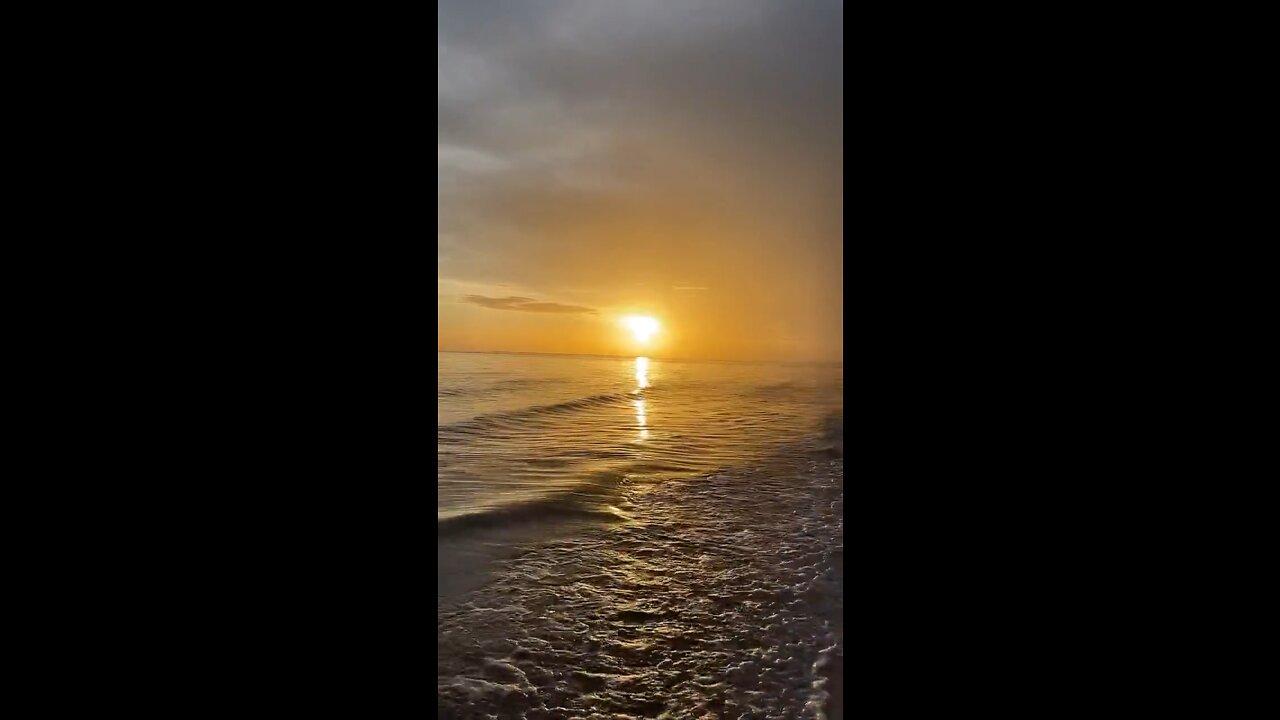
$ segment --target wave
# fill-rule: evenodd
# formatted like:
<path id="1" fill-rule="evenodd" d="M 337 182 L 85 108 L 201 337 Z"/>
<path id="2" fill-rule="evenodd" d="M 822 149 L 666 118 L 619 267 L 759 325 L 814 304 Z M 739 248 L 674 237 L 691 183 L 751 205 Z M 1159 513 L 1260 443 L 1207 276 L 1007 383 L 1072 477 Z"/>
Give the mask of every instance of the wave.
<path id="1" fill-rule="evenodd" d="M 539 498 L 513 504 L 481 509 L 447 517 L 437 517 L 438 537 L 447 536 L 483 528 L 502 527 L 517 523 L 578 518 L 611 521 L 620 521 L 628 518 L 624 512 L 610 503 L 616 486 L 617 476 L 613 476 L 614 483 L 596 483 L 584 484 L 574 489 L 562 490 Z"/>
<path id="2" fill-rule="evenodd" d="M 530 388 L 556 384 L 561 381 L 556 378 L 517 378 L 515 379 L 501 380 L 484 389 L 490 391 L 512 390 Z"/>
<path id="3" fill-rule="evenodd" d="M 843 458 L 844 431 L 843 424 L 843 412 L 826 416 L 822 422 L 820 440 L 820 452 L 826 456 L 836 458 Z"/>
<path id="4" fill-rule="evenodd" d="M 498 381 L 486 386 L 472 387 L 458 387 L 438 386 L 437 397 L 455 397 L 480 396 L 533 388 L 556 384 L 563 381 L 555 378 L 519 378 Z"/>
<path id="5" fill-rule="evenodd" d="M 644 399 L 646 391 L 595 395 L 553 404 L 528 407 L 510 411 L 481 415 L 465 421 L 439 426 L 438 433 L 460 433 L 464 434 L 497 429 L 513 429 L 519 426 L 520 421 L 532 418 L 550 417 L 570 414 L 588 409 Z"/>

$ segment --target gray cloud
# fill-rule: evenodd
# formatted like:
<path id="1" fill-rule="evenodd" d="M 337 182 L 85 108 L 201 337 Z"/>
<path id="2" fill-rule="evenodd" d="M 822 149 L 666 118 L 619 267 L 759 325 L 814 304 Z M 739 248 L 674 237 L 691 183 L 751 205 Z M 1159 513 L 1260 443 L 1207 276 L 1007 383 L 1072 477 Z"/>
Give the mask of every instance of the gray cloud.
<path id="1" fill-rule="evenodd" d="M 596 313 L 595 309 L 586 307 L 549 302 L 538 302 L 531 298 L 517 297 L 494 298 L 480 295 L 465 295 L 462 301 L 493 309 L 531 312 L 554 313 Z"/>
<path id="2" fill-rule="evenodd" d="M 710 333 L 751 333 L 763 342 L 786 333 L 807 342 L 842 347 L 843 147 L 843 9 L 840 0 L 586 0 L 492 1 L 442 0 L 438 5 L 438 236 L 451 239 L 438 247 L 441 276 L 471 283 L 516 286 L 556 296 L 569 286 L 585 292 L 572 298 L 600 307 L 655 299 L 625 290 L 644 283 L 691 301 L 726 303 L 691 307 Z M 713 286 L 715 294 L 691 290 Z"/>

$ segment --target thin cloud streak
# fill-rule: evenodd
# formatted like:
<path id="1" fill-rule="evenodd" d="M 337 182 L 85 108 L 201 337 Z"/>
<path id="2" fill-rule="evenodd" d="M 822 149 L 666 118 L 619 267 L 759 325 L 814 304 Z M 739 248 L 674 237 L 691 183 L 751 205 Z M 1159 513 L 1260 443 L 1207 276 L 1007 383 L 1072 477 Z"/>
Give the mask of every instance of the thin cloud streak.
<path id="1" fill-rule="evenodd" d="M 467 295 L 462 299 L 466 302 L 497 310 L 507 310 L 527 312 L 552 313 L 575 313 L 594 314 L 598 312 L 593 308 L 549 302 L 540 302 L 530 298 L 513 296 L 502 298 L 495 298 L 479 295 Z"/>

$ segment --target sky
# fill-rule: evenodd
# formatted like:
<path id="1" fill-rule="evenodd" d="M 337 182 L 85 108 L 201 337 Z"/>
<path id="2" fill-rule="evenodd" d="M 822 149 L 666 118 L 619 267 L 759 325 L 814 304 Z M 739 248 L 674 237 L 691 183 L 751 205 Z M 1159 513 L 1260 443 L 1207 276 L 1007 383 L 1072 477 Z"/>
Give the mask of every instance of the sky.
<path id="1" fill-rule="evenodd" d="M 729 360 L 840 360 L 843 355 L 843 17 L 841 2 L 822 0 L 443 0 L 438 5 L 438 349 L 579 353 Z M 653 316 L 662 328 L 646 345 L 639 344 L 618 318 L 630 314 Z"/>

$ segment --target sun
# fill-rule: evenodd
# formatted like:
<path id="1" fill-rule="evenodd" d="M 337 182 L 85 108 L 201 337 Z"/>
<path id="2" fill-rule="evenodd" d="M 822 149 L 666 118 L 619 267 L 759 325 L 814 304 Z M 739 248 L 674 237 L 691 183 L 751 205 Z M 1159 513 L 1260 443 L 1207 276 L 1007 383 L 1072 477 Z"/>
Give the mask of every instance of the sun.
<path id="1" fill-rule="evenodd" d="M 647 343 L 653 335 L 659 331 L 660 325 L 658 321 L 653 317 L 638 315 L 631 315 L 623 318 L 622 322 L 631 332 L 635 340 L 640 343 Z"/>

